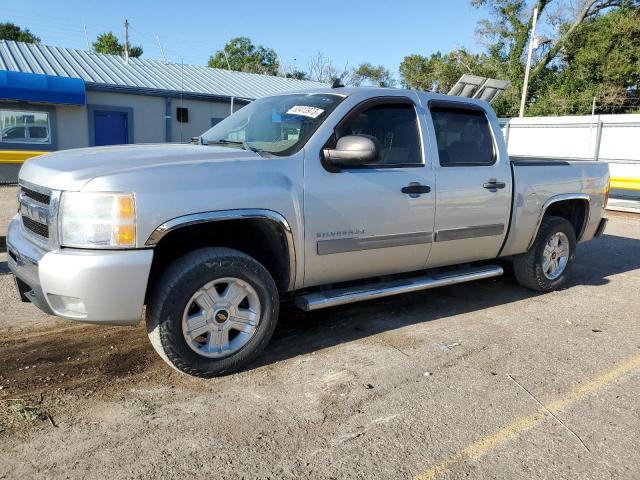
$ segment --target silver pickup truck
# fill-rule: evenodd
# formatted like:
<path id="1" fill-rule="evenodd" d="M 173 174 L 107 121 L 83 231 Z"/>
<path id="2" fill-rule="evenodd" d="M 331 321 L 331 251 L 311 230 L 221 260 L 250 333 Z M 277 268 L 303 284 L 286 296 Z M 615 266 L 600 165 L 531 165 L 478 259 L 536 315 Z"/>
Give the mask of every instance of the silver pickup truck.
<path id="1" fill-rule="evenodd" d="M 602 216 L 610 187 L 607 163 L 509 159 L 497 118 L 487 102 L 398 89 L 330 88 L 268 97 L 254 101 L 204 133 L 194 144 L 133 145 L 61 151 L 29 160 L 20 171 L 19 212 L 7 231 L 8 261 L 22 299 L 53 315 L 89 323 L 135 325 L 144 316 L 152 345 L 167 363 L 188 375 L 211 377 L 245 366 L 269 341 L 277 322 L 280 300 L 290 298 L 305 311 L 502 275 L 504 271 L 492 259 L 511 258 L 518 283 L 544 293 L 560 287 L 567 279 L 578 244 L 601 234 L 607 222 Z"/>

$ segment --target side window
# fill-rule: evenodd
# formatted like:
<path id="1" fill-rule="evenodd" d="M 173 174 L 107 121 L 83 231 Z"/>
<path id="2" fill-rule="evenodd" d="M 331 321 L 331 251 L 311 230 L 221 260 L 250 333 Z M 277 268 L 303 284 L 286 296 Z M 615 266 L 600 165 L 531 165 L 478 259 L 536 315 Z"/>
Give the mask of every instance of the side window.
<path id="1" fill-rule="evenodd" d="M 476 166 L 491 165 L 495 162 L 493 139 L 488 120 L 483 112 L 472 110 L 437 108 L 430 109 L 436 134 L 440 165 L 447 167 L 478 165 Z"/>
<path id="2" fill-rule="evenodd" d="M 378 139 L 383 148 L 379 164 L 388 165 L 422 164 L 421 146 L 416 113 L 413 105 L 405 104 L 389 104 L 375 105 L 374 106 L 356 114 L 342 125 L 340 129 L 340 136 L 353 135 L 369 135 Z"/>
<path id="3" fill-rule="evenodd" d="M 0 147 L 3 142 L 9 143 L 36 144 L 51 144 L 51 121 L 48 112 L 40 111 L 32 111 L 10 110 L 0 109 Z"/>
<path id="4" fill-rule="evenodd" d="M 2 138 L 8 140 L 26 140 L 26 132 L 25 127 L 21 126 L 13 126 L 15 127 L 10 127 L 3 131 Z"/>
<path id="5" fill-rule="evenodd" d="M 33 142 L 40 141 L 44 142 L 48 141 L 49 133 L 47 126 L 32 126 L 28 128 L 29 132 L 29 137 Z"/>

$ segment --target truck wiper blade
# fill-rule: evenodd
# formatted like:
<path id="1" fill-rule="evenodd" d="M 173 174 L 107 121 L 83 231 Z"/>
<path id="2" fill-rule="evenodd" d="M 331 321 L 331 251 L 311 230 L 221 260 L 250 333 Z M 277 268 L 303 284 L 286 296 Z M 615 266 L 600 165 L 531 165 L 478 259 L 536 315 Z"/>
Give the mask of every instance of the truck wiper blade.
<path id="1" fill-rule="evenodd" d="M 253 147 L 249 145 L 246 141 L 242 140 L 221 139 L 221 140 L 212 141 L 208 141 L 206 145 L 228 145 L 226 144 L 235 145 L 240 145 L 243 149 L 257 153 L 261 152 L 261 150 Z"/>

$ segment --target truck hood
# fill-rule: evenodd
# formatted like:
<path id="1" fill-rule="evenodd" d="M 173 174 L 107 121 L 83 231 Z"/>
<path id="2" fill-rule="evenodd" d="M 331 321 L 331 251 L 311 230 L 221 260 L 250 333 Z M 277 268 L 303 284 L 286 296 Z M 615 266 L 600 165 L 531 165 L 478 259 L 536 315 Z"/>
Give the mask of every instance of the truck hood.
<path id="1" fill-rule="evenodd" d="M 145 145 L 129 145 L 89 148 L 59 151 L 32 158 L 25 162 L 20 171 L 20 180 L 57 190 L 79 190 L 88 182 L 98 177 L 125 171 L 150 169 L 165 165 L 230 162 L 240 160 L 258 160 L 263 158 L 258 154 L 233 147 L 195 145 L 191 144 L 147 144 Z"/>

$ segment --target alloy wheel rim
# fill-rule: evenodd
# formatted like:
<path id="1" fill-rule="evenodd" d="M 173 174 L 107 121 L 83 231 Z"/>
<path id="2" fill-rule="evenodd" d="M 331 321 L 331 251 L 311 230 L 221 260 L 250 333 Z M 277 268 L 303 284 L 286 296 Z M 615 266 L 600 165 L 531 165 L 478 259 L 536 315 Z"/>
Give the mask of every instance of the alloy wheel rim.
<path id="1" fill-rule="evenodd" d="M 543 255 L 542 269 L 545 276 L 550 280 L 554 280 L 561 276 L 566 268 L 569 259 L 570 251 L 570 246 L 568 237 L 562 232 L 555 232 L 548 240 L 544 248 Z"/>
<path id="2" fill-rule="evenodd" d="M 195 292 L 186 305 L 182 319 L 182 329 L 185 341 L 193 351 L 202 356 L 209 358 L 222 358 L 232 355 L 244 347 L 254 336 L 260 320 L 261 307 L 258 295 L 253 287 L 245 281 L 234 277 L 228 277 L 215 280 L 206 284 Z"/>

